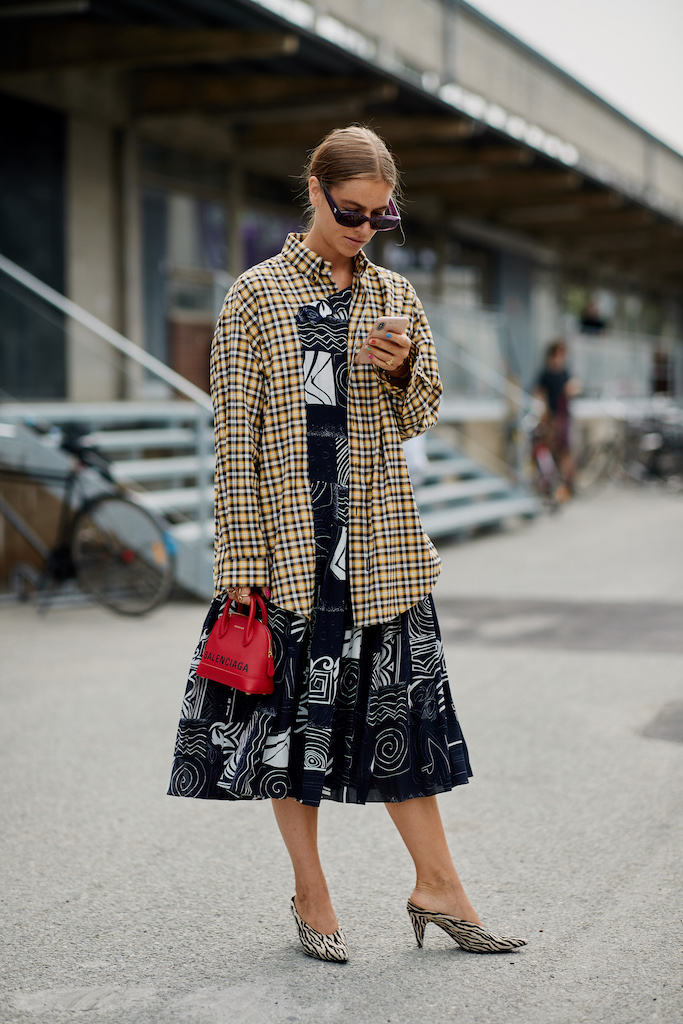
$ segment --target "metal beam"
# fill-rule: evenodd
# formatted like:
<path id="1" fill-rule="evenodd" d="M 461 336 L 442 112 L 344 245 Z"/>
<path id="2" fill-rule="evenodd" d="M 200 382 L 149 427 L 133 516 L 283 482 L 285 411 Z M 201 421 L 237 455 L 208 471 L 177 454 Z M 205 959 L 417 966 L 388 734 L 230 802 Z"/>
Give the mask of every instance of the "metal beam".
<path id="1" fill-rule="evenodd" d="M 0 41 L 0 66 L 7 72 L 51 71 L 89 67 L 125 69 L 152 66 L 274 58 L 294 55 L 299 47 L 299 37 L 293 33 L 231 31 L 222 29 L 190 30 L 142 26 L 106 26 L 78 24 L 27 27 L 23 25 L 11 25 Z"/>
<path id="2" fill-rule="evenodd" d="M 398 148 L 395 154 L 400 162 L 402 170 L 431 167 L 470 165 L 527 165 L 533 162 L 534 154 L 529 150 L 507 146 L 490 147 L 436 146 L 416 146 L 407 149 L 408 143 Z"/>
<path id="3" fill-rule="evenodd" d="M 422 190 L 426 187 L 432 185 L 439 188 L 442 184 L 485 182 L 492 180 L 490 170 L 484 165 L 473 163 L 472 164 L 426 167 L 403 170 L 406 185 L 408 189 Z"/>
<path id="4" fill-rule="evenodd" d="M 30 0 L 25 0 L 21 3 L 7 4 L 0 8 L 0 19 L 14 19 L 38 17 L 49 17 L 87 13 L 90 7 L 90 0 L 46 0 L 30 2 Z"/>
<path id="5" fill-rule="evenodd" d="M 498 208 L 495 213 L 499 221 L 507 224 L 524 226 L 554 220 L 570 221 L 583 217 L 587 212 L 596 211 L 615 210 L 625 205 L 624 198 L 612 192 L 595 192 L 579 191 L 563 195 L 549 197 L 545 202 L 539 204 L 537 199 L 530 201 L 523 198 L 513 206 Z"/>
<path id="6" fill-rule="evenodd" d="M 582 177 L 574 171 L 552 171 L 536 172 L 531 170 L 527 173 L 503 174 L 492 174 L 485 180 L 472 182 L 448 183 L 441 184 L 438 188 L 439 193 L 457 204 L 470 204 L 479 200 L 494 202 L 504 205 L 518 197 L 534 198 L 538 199 L 539 193 L 579 189 L 582 183 Z M 434 185 L 420 184 L 413 187 L 417 190 L 436 187 Z"/>
<path id="7" fill-rule="evenodd" d="M 649 230 L 636 230 L 583 236 L 571 239 L 571 247 L 565 251 L 579 257 L 593 253 L 613 253 L 617 255 L 621 253 L 649 250 L 659 253 L 668 250 L 679 253 L 683 247 L 683 231 L 672 225 L 656 224 Z M 557 238 L 547 237 L 543 239 L 548 245 L 557 242 Z"/>
<path id="8" fill-rule="evenodd" d="M 472 122 L 453 118 L 437 117 L 398 117 L 392 114 L 386 116 L 372 115 L 370 126 L 396 148 L 403 142 L 416 143 L 420 141 L 450 140 L 455 141 L 470 137 L 475 129 Z M 248 147 L 297 146 L 310 144 L 310 140 L 320 138 L 337 125 L 326 119 L 306 124 L 289 124 L 274 116 L 272 125 L 247 128 L 242 135 L 242 143 Z"/>
<path id="9" fill-rule="evenodd" d="M 581 235 L 603 234 L 610 231 L 631 231 L 636 228 L 649 226 L 657 222 L 656 216 L 650 211 L 643 209 L 626 209 L 628 210 L 598 213 L 582 210 L 578 216 L 568 217 L 549 216 L 534 222 L 527 220 L 522 222 L 527 230 L 538 231 L 544 234 Z M 519 221 L 506 219 L 505 223 L 519 223 Z"/>
<path id="10" fill-rule="evenodd" d="M 649 273 L 678 274 L 683 273 L 683 245 L 681 248 L 670 252 L 658 252 L 649 256 L 640 254 L 636 257 L 632 254 L 627 255 L 620 263 L 626 269 L 633 271 L 640 271 Z"/>
<path id="11" fill-rule="evenodd" d="M 184 74 L 168 73 L 146 73 L 136 77 L 134 92 L 134 105 L 138 115 L 199 111 L 216 112 L 265 107 L 273 110 L 273 119 L 277 120 L 277 108 L 288 103 L 320 104 L 340 95 L 347 102 L 350 98 L 379 97 L 386 100 L 395 98 L 398 90 L 393 84 L 363 77 L 297 77 L 274 75 L 233 76 L 214 74 Z"/>
<path id="12" fill-rule="evenodd" d="M 301 132 L 301 146 L 313 145 L 320 136 L 311 134 L 311 126 L 322 121 L 326 126 L 321 135 L 342 124 L 360 120 L 367 121 L 368 117 L 367 108 L 377 103 L 391 102 L 396 98 L 397 87 L 391 82 L 378 82 L 373 89 L 354 94 L 310 96 L 297 102 L 293 101 L 282 107 L 267 105 L 251 109 L 241 108 L 227 109 L 222 116 L 222 124 L 231 126 L 234 130 L 256 128 L 262 128 L 267 132 L 275 132 L 283 124 L 287 124 L 291 138 L 297 125 Z"/>

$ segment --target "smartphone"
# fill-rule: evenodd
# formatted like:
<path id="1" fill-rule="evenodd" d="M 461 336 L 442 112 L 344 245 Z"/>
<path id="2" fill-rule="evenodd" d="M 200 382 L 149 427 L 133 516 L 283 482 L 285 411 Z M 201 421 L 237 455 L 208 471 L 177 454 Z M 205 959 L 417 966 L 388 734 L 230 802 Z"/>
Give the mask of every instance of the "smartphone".
<path id="1" fill-rule="evenodd" d="M 382 317 L 375 320 L 366 338 L 361 345 L 358 352 L 355 360 L 357 364 L 367 364 L 372 363 L 367 347 L 367 342 L 371 336 L 378 337 L 386 337 L 387 333 L 397 334 L 401 334 L 405 333 L 410 321 L 409 317 L 400 316 L 398 317 Z"/>

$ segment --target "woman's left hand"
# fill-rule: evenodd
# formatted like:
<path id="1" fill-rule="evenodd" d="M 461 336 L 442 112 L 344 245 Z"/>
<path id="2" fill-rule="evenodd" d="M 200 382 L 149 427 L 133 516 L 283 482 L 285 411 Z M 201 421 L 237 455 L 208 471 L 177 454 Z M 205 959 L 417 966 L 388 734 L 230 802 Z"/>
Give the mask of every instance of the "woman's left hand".
<path id="1" fill-rule="evenodd" d="M 409 360 L 411 345 L 411 339 L 406 334 L 397 334 L 392 332 L 387 334 L 386 338 L 371 335 L 367 343 L 370 348 L 370 357 L 372 364 L 385 371 L 389 376 L 399 378 L 405 376 L 409 369 Z"/>

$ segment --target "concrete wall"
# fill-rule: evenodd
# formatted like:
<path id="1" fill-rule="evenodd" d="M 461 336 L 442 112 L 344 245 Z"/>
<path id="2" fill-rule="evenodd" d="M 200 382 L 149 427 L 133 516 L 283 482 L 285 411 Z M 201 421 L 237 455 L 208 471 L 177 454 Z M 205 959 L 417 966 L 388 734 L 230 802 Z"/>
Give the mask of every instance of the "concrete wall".
<path id="1" fill-rule="evenodd" d="M 389 58 L 392 50 L 410 67 L 421 69 L 440 68 L 440 41 L 443 37 L 444 8 L 440 0 L 320 0 L 314 5 L 319 12 L 328 12 L 347 24 L 372 37 L 382 55 Z"/>
<path id="2" fill-rule="evenodd" d="M 617 179 L 630 183 L 637 189 L 653 188 L 683 211 L 683 159 L 668 149 L 530 52 L 512 45 L 509 40 L 465 10 L 458 19 L 456 64 L 459 84 L 548 131 L 556 134 L 576 146 L 585 164 L 599 173 L 602 167 L 613 170 Z"/>
<path id="3" fill-rule="evenodd" d="M 361 34 L 377 51 L 376 59 L 387 68 L 415 73 L 416 82 L 421 71 L 433 88 L 450 81 L 536 126 L 574 146 L 579 150 L 579 167 L 602 181 L 616 183 L 636 197 L 648 195 L 651 202 L 675 209 L 683 220 L 683 159 L 522 44 L 516 43 L 509 35 L 465 5 L 454 5 L 441 0 L 319 0 L 313 5 L 319 14 L 331 14 Z"/>

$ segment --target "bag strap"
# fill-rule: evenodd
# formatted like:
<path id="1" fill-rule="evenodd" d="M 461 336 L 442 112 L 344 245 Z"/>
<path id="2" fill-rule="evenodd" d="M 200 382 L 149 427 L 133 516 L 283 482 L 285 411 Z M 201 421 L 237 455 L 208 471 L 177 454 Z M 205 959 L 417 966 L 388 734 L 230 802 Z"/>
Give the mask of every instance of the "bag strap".
<path id="1" fill-rule="evenodd" d="M 260 610 L 263 625 L 267 627 L 268 623 L 268 616 L 266 606 L 264 601 L 260 594 L 252 591 L 250 597 L 250 604 L 247 623 L 244 638 L 244 643 L 245 647 L 251 640 L 253 635 L 253 626 L 257 604 Z M 231 607 L 233 601 L 227 600 L 220 622 L 218 632 L 219 637 L 223 637 L 228 628 L 230 615 L 233 614 Z M 244 615 L 239 610 L 236 614 Z"/>
<path id="2" fill-rule="evenodd" d="M 250 607 L 247 625 L 245 632 L 243 643 L 244 646 L 248 645 L 251 641 L 253 634 L 253 628 L 257 603 L 260 609 L 262 622 L 266 628 L 268 624 L 268 619 L 266 606 L 260 594 L 256 593 L 252 590 L 250 597 Z"/>

